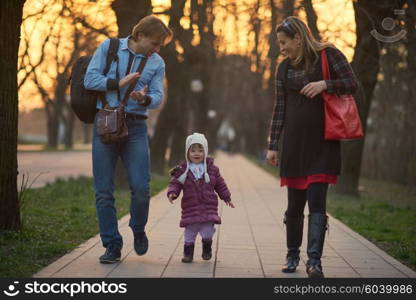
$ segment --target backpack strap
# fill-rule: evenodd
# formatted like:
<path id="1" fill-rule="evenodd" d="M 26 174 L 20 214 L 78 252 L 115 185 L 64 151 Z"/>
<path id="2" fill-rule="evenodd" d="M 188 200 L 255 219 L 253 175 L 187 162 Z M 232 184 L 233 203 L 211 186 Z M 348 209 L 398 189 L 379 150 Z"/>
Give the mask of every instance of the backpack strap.
<path id="1" fill-rule="evenodd" d="M 109 48 L 107 52 L 106 61 L 106 65 L 103 72 L 103 75 L 107 75 L 111 66 L 112 62 L 114 61 L 118 62 L 118 56 L 117 54 L 120 42 L 118 38 L 111 38 Z M 99 94 L 99 98 L 101 101 L 103 107 L 108 104 L 107 100 L 105 98 L 105 93 L 103 92 Z M 118 76 L 118 66 L 117 64 L 116 76 Z M 118 97 L 119 99 L 119 94 Z"/>
<path id="2" fill-rule="evenodd" d="M 119 44 L 120 43 L 118 38 L 111 38 L 110 41 L 109 49 L 108 50 L 106 60 L 106 64 L 105 68 L 103 72 L 103 75 L 106 75 L 108 72 L 113 61 L 118 61 L 118 57 L 117 52 L 118 52 Z"/>

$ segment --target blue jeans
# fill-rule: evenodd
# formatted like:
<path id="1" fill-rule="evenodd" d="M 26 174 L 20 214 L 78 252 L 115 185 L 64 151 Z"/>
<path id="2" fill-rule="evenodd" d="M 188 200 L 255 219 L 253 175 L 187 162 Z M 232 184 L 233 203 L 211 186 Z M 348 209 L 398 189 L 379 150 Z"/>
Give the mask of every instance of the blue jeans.
<path id="1" fill-rule="evenodd" d="M 114 173 L 117 160 L 120 157 L 127 171 L 128 181 L 131 193 L 130 216 L 130 220 L 129 225 L 132 229 L 134 233 L 144 231 L 148 218 L 150 194 L 149 188 L 150 176 L 149 147 L 146 120 L 138 120 L 128 119 L 127 124 L 129 133 L 127 141 L 121 143 L 111 144 L 103 144 L 98 136 L 95 122 L 94 127 L 92 151 L 94 183 L 97 213 L 98 217 L 101 240 L 104 247 L 112 246 L 121 249 L 123 245 L 122 237 L 119 233 L 115 205 L 115 200 L 113 195 L 114 189 Z"/>

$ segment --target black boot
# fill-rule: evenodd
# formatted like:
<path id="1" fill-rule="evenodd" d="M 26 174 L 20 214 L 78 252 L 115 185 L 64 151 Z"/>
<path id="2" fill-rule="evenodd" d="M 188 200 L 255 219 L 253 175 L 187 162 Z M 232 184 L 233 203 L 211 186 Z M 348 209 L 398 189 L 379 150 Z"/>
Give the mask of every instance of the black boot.
<path id="1" fill-rule="evenodd" d="M 202 239 L 202 243 L 203 249 L 202 258 L 205 260 L 210 260 L 212 256 L 212 239 Z"/>
<path id="2" fill-rule="evenodd" d="M 184 247 L 184 255 L 182 259 L 182 262 L 185 263 L 191 263 L 193 261 L 194 249 L 194 245 L 193 243 L 191 244 L 185 244 Z"/>
<path id="3" fill-rule="evenodd" d="M 304 216 L 296 217 L 289 217 L 286 212 L 284 218 L 284 223 L 286 226 L 286 238 L 288 251 L 286 257 L 287 261 L 285 265 L 282 269 L 282 272 L 287 273 L 291 273 L 295 272 L 300 260 L 299 255 L 300 251 L 299 249 L 302 243 L 303 231 Z"/>
<path id="4" fill-rule="evenodd" d="M 149 242 L 145 232 L 136 232 L 138 233 L 134 233 L 134 249 L 136 253 L 136 254 L 140 256 L 145 254 L 148 250 L 148 248 Z"/>
<path id="5" fill-rule="evenodd" d="M 306 270 L 309 278 L 323 278 L 324 276 L 321 264 L 321 260 L 323 249 L 325 237 L 325 232 L 327 228 L 327 221 L 328 217 L 324 214 L 316 213 L 312 213 L 309 215 L 308 234 L 308 243 L 307 248 L 308 260 L 306 266 Z"/>

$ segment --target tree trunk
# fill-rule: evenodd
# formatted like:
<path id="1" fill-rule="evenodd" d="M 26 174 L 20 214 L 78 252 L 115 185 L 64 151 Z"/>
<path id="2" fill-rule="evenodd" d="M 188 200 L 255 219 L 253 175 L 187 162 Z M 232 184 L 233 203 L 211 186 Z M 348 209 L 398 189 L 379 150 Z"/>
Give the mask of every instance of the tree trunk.
<path id="1" fill-rule="evenodd" d="M 160 175 L 164 173 L 165 163 L 165 158 L 166 150 L 168 147 L 169 138 L 173 130 L 173 125 L 175 121 L 172 117 L 171 111 L 168 109 L 173 106 L 168 104 L 171 102 L 175 102 L 172 96 L 165 105 L 164 109 L 160 113 L 156 125 L 154 134 L 151 140 L 151 164 L 152 172 Z"/>
<path id="2" fill-rule="evenodd" d="M 58 143 L 63 143 L 67 146 L 72 147 L 72 135 L 68 140 L 67 134 L 68 130 L 71 131 L 71 129 L 67 127 L 69 125 L 65 114 L 65 110 L 67 106 L 66 99 L 66 92 L 68 79 L 65 73 L 59 73 L 56 78 L 57 84 L 54 97 L 55 103 L 55 107 L 54 112 L 55 116 L 54 119 L 56 119 L 59 125 L 64 127 L 63 136 L 61 136 L 61 133 L 58 128 Z"/>
<path id="3" fill-rule="evenodd" d="M 73 137 L 75 121 L 75 116 L 73 111 L 68 103 L 66 103 L 65 108 L 65 135 L 64 140 L 65 148 L 68 149 L 72 149 L 74 145 L 74 137 Z"/>
<path id="4" fill-rule="evenodd" d="M 295 7 L 294 9 L 295 4 L 295 0 L 283 0 L 282 10 L 281 8 L 281 10 L 284 18 L 294 15 Z"/>
<path id="5" fill-rule="evenodd" d="M 270 49 L 269 47 L 268 57 L 270 60 L 270 76 L 268 84 L 268 92 L 274 104 L 275 90 L 275 75 L 277 64 L 277 59 L 280 53 L 277 43 L 277 39 L 275 30 L 278 23 L 289 16 L 294 15 L 294 0 L 284 0 L 281 7 L 278 9 L 275 4 L 275 0 L 270 0 L 269 2 L 271 13 L 271 32 L 269 37 Z M 281 16 L 279 20 L 279 15 Z"/>
<path id="6" fill-rule="evenodd" d="M 166 62 L 166 76 L 168 84 L 168 90 L 166 103 L 159 116 L 151 143 L 151 160 L 152 172 L 160 174 L 164 174 L 166 151 L 170 145 L 171 152 L 169 165 L 177 163 L 172 160 L 178 158 L 183 159 L 184 144 L 186 140 L 176 140 L 177 138 L 186 136 L 188 123 L 189 111 L 188 107 L 189 81 L 186 57 L 191 47 L 192 32 L 184 30 L 180 23 L 181 18 L 183 17 L 186 0 L 180 1 L 171 1 L 171 7 L 169 13 L 170 19 L 169 26 L 173 31 L 175 40 L 162 49 L 161 53 Z M 175 42 L 179 42 L 184 50 L 183 55 L 177 54 Z M 178 148 L 181 144 L 183 148 Z M 173 143 L 177 146 L 172 147 Z"/>
<path id="7" fill-rule="evenodd" d="M 168 83 L 168 97 L 165 105 L 159 116 L 151 143 L 152 155 L 152 171 L 159 174 L 163 174 L 165 167 L 165 159 L 166 151 L 169 146 L 171 150 L 170 154 L 169 167 L 179 162 L 175 159 L 184 159 L 184 139 L 180 140 L 178 139 L 186 137 L 189 112 L 187 108 L 188 104 L 188 98 L 189 82 L 188 73 L 185 71 L 184 64 L 179 62 L 177 56 L 174 43 L 170 43 L 163 51 L 162 54 L 166 60 L 166 75 Z M 168 141 L 171 141 L 170 146 Z"/>
<path id="8" fill-rule="evenodd" d="M 394 17 L 394 9 L 403 7 L 404 1 L 397 1 L 403 3 L 397 4 L 392 1 L 387 0 L 379 1 L 358 0 L 353 3 L 355 13 L 357 41 L 352 65 L 357 76 L 360 82 L 361 87 L 359 92 L 356 96 L 357 103 L 359 107 L 363 128 L 366 129 L 366 125 L 374 89 L 377 81 L 377 75 L 379 71 L 379 62 L 381 43 L 371 35 L 371 31 L 375 28 L 380 32 L 382 21 L 384 17 Z M 342 171 L 336 190 L 341 193 L 358 196 L 358 186 L 364 143 L 364 139 L 348 142 L 343 144 L 342 155 Z"/>
<path id="9" fill-rule="evenodd" d="M 87 123 L 82 123 L 83 137 L 83 142 L 84 144 L 88 144 L 91 143 L 92 137 L 92 125 L 86 124 Z"/>
<path id="10" fill-rule="evenodd" d="M 192 20 L 196 21 L 200 38 L 200 44 L 194 48 L 192 52 L 189 55 L 189 67 L 193 74 L 193 76 L 189 79 L 200 79 L 203 86 L 203 90 L 192 97 L 193 106 L 194 110 L 195 122 L 193 130 L 204 134 L 209 126 L 209 121 L 207 113 L 210 106 L 210 101 L 209 92 L 211 89 L 211 81 L 212 67 L 215 62 L 215 51 L 214 46 L 215 36 L 213 30 L 214 17 L 213 12 L 213 0 L 205 0 L 201 1 L 191 0 L 191 16 Z"/>
<path id="11" fill-rule="evenodd" d="M 18 167 L 17 164 L 17 139 L 18 117 L 17 69 L 17 63 L 20 35 L 20 30 L 24 0 L 17 1 L 0 1 L 0 26 L 1 30 L 0 49 L 0 59 L 1 63 L 0 74 L 1 81 L 0 90 L 0 107 L 1 111 L 0 118 L 0 150 L 0 230 L 19 230 L 21 226 L 20 219 L 20 211 L 18 199 L 17 182 Z"/>
<path id="12" fill-rule="evenodd" d="M 57 148 L 58 144 L 58 138 L 59 120 L 58 116 L 55 111 L 57 110 L 56 103 L 55 103 L 51 101 L 47 101 L 45 105 L 45 109 L 47 117 L 47 144 L 48 148 L 55 149 Z"/>
<path id="13" fill-rule="evenodd" d="M 277 58 L 279 54 L 279 51 L 277 43 L 277 39 L 275 30 L 277 25 L 277 9 L 274 3 L 274 0 L 269 1 L 271 13 L 271 31 L 269 37 L 269 48 L 268 57 L 270 60 L 270 75 L 268 85 L 268 92 L 270 99 L 274 99 L 275 91 L 275 75 L 277 63 Z"/>
<path id="14" fill-rule="evenodd" d="M 131 34 L 132 29 L 134 25 L 138 23 L 140 19 L 152 13 L 152 7 L 151 0 L 114 0 L 111 6 L 116 15 L 118 28 L 119 29 L 118 36 L 121 37 L 125 37 Z"/>
<path id="15" fill-rule="evenodd" d="M 187 133 L 184 127 L 184 123 L 182 123 L 178 122 L 172 132 L 171 143 L 170 147 L 171 151 L 170 156 L 168 163 L 168 167 L 171 168 L 179 163 L 185 159 L 185 142 L 187 135 Z"/>
<path id="16" fill-rule="evenodd" d="M 405 179 L 408 186 L 414 186 L 416 182 L 416 160 L 414 156 L 416 151 L 416 138 L 414 134 L 416 131 L 416 122 L 413 114 L 416 112 L 416 60 L 416 3 L 412 0 L 407 0 L 406 20 L 407 40 L 407 85 L 409 88 L 408 109 L 406 116 L 407 131 L 404 131 L 403 136 L 412 135 L 409 145 L 406 156 L 408 163 Z"/>
<path id="17" fill-rule="evenodd" d="M 118 27 L 118 37 L 123 38 L 131 34 L 134 25 L 138 23 L 140 19 L 152 13 L 152 7 L 151 0 L 115 0 L 111 5 L 112 8 L 116 15 Z M 128 182 L 127 177 L 124 166 L 121 160 L 122 159 L 118 159 L 116 166 L 115 175 L 115 183 L 116 187 L 124 188 L 128 188 Z"/>
<path id="18" fill-rule="evenodd" d="M 73 135 L 75 115 L 71 108 L 70 104 L 67 100 L 67 91 L 68 83 L 67 85 L 69 75 L 68 68 L 65 68 L 64 72 L 58 74 L 56 81 L 57 81 L 57 85 L 55 89 L 55 108 L 54 112 L 59 123 L 64 126 L 63 141 L 58 141 L 64 143 L 66 149 L 70 149 L 73 148 Z M 73 57 L 76 57 L 75 53 L 72 53 Z"/>
<path id="19" fill-rule="evenodd" d="M 318 41 L 321 40 L 320 34 L 317 25 L 317 15 L 313 7 L 313 5 L 312 0 L 303 0 L 303 6 L 304 6 L 307 18 L 308 27 L 310 28 L 312 34 Z"/>

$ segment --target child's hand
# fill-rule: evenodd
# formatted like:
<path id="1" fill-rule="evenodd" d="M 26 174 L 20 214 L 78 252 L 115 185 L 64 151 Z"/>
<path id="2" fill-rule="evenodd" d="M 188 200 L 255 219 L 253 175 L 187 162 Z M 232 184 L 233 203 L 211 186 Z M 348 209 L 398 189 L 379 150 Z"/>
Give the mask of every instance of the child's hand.
<path id="1" fill-rule="evenodd" d="M 168 197 L 169 197 L 170 204 L 171 202 L 173 205 L 173 201 L 177 198 L 177 195 L 174 193 L 170 193 Z"/>
<path id="2" fill-rule="evenodd" d="M 233 201 L 226 201 L 226 203 L 225 201 L 226 205 L 232 208 L 234 208 L 235 207 L 233 203 L 231 202 Z"/>

